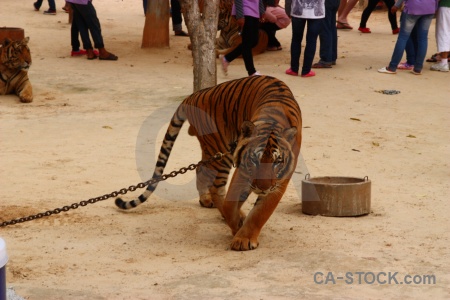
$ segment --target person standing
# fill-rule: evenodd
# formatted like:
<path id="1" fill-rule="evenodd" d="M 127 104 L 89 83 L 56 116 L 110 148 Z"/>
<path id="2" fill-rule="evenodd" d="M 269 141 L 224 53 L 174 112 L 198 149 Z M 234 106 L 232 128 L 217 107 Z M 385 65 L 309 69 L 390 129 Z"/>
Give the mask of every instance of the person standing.
<path id="1" fill-rule="evenodd" d="M 92 0 L 67 0 L 71 5 L 73 12 L 73 19 L 79 31 L 84 47 L 87 52 L 87 59 L 90 60 L 96 59 L 97 57 L 101 60 L 118 60 L 117 56 L 109 52 L 105 49 L 101 30 L 101 26 L 94 7 L 92 4 Z M 94 42 L 94 47 L 98 49 L 99 55 L 95 55 L 89 35 L 89 34 L 90 33 Z"/>
<path id="2" fill-rule="evenodd" d="M 324 0 L 286 0 L 286 13 L 292 17 L 292 28 L 291 53 L 290 68 L 284 73 L 294 76 L 298 76 L 300 64 L 299 63 L 301 52 L 301 45 L 305 29 L 307 26 L 306 35 L 306 43 L 302 68 L 301 73 L 301 77 L 311 77 L 315 76 L 315 72 L 311 70 L 312 65 L 316 50 L 317 39 L 322 27 L 325 14 L 325 7 Z"/>
<path id="3" fill-rule="evenodd" d="M 48 0 L 49 8 L 48 10 L 44 11 L 44 14 L 49 15 L 56 15 L 56 9 L 55 0 Z M 37 1 L 33 3 L 33 4 L 35 11 L 39 11 L 39 10 L 43 3 L 43 0 L 37 0 Z"/>
<path id="4" fill-rule="evenodd" d="M 224 74 L 227 76 L 228 66 L 233 60 L 242 55 L 247 72 L 249 76 L 262 75 L 256 71 L 253 60 L 252 49 L 257 45 L 259 36 L 259 28 L 260 18 L 264 23 L 265 8 L 262 0 L 235 0 L 232 9 L 232 15 L 236 17 L 237 23 L 241 29 L 242 42 L 232 51 L 224 56 L 223 54 L 219 56 Z"/>
<path id="5" fill-rule="evenodd" d="M 449 65 L 448 60 L 450 49 L 450 0 L 439 0 L 439 6 L 438 11 L 436 17 L 436 33 L 437 49 L 441 58 L 440 62 L 431 65 L 430 70 L 436 71 L 449 72 Z"/>
<path id="6" fill-rule="evenodd" d="M 360 26 L 359 26 L 358 30 L 363 33 L 371 33 L 371 29 L 366 27 L 368 19 L 369 19 L 371 14 L 375 9 L 376 8 L 379 1 L 380 0 L 369 0 L 367 7 L 364 10 L 361 16 Z M 399 30 L 397 22 L 396 13 L 395 13 L 390 9 L 394 6 L 395 2 L 394 0 L 383 0 L 383 1 L 386 5 L 388 9 L 388 19 L 390 23 L 393 35 L 394 34 L 398 34 L 400 30 Z"/>
<path id="7" fill-rule="evenodd" d="M 312 68 L 332 68 L 332 65 L 336 65 L 337 55 L 337 48 L 338 40 L 336 22 L 336 14 L 340 5 L 340 0 L 325 0 L 325 18 L 323 19 L 323 23 L 322 28 L 319 35 L 320 45 L 320 51 L 319 49 L 320 58 L 319 62 L 312 65 Z"/>
<path id="8" fill-rule="evenodd" d="M 404 52 L 409 38 L 414 27 L 417 26 L 417 48 L 416 57 L 412 73 L 416 75 L 420 75 L 422 71 L 428 45 L 428 32 L 434 15 L 436 11 L 438 0 L 429 0 L 425 1 L 419 0 L 404 0 L 404 17 L 401 23 L 400 30 L 389 65 L 385 67 L 378 69 L 378 73 L 395 74 Z"/>

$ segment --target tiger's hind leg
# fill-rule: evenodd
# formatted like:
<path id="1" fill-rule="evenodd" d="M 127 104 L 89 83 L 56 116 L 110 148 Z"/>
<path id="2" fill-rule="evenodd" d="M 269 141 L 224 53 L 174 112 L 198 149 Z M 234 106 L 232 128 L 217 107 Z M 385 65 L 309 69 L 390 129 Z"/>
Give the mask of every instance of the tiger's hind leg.
<path id="1" fill-rule="evenodd" d="M 199 202 L 202 207 L 213 208 L 213 207 L 218 208 L 223 216 L 222 207 L 223 203 L 226 193 L 226 186 L 231 166 L 229 166 L 225 163 L 221 163 L 217 164 L 213 164 L 211 169 L 205 166 L 201 166 L 197 171 L 197 189 L 199 193 L 200 198 Z"/>
<path id="2" fill-rule="evenodd" d="M 233 165 L 232 160 L 232 156 L 229 154 L 225 154 L 220 161 L 214 161 L 206 166 L 204 165 L 197 169 L 197 188 L 200 198 L 199 202 L 202 207 L 212 208 L 214 207 L 218 209 L 223 217 L 223 211 L 222 207 L 226 193 L 226 187 L 230 171 Z M 210 156 L 203 152 L 202 159 L 207 160 Z"/>

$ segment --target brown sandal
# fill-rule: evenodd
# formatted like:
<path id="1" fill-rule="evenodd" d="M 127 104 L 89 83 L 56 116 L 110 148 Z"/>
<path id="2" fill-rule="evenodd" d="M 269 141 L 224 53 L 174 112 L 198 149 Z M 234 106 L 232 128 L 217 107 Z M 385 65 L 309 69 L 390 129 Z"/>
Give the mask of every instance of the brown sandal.
<path id="1" fill-rule="evenodd" d="M 337 23 L 336 28 L 339 29 L 346 29 L 351 30 L 354 28 L 347 23 L 345 23 L 337 21 Z"/>

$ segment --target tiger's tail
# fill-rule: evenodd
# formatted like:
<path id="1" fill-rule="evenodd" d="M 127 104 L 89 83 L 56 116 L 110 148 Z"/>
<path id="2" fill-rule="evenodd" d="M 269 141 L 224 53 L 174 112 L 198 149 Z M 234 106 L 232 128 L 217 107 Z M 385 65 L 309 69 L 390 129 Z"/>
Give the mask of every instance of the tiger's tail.
<path id="1" fill-rule="evenodd" d="M 176 139 L 186 119 L 187 119 L 185 110 L 184 105 L 180 105 L 176 112 L 174 114 L 169 125 L 162 143 L 156 164 L 152 179 L 155 179 L 163 175 L 164 169 L 168 161 L 172 149 Z M 120 198 L 116 198 L 115 202 L 116 206 L 122 209 L 126 210 L 132 208 L 134 208 L 143 203 L 149 198 L 156 188 L 159 182 L 155 182 L 157 183 L 150 184 L 147 188 L 137 199 L 129 201 L 125 201 Z"/>

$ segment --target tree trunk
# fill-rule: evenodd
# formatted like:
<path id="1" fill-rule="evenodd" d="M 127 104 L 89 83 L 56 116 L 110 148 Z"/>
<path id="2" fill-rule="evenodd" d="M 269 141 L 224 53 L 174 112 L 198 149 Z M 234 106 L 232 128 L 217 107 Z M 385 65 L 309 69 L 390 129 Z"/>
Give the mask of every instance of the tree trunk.
<path id="1" fill-rule="evenodd" d="M 215 42 L 217 31 L 219 0 L 209 0 L 205 1 L 199 0 L 180 0 L 185 21 L 190 37 L 192 48 L 192 52 L 194 63 L 194 82 L 193 86 L 194 92 L 206 88 L 217 85 L 217 74 L 215 48 Z"/>
<path id="2" fill-rule="evenodd" d="M 168 0 L 149 0 L 146 15 L 141 48 L 160 48 L 169 47 L 169 21 L 170 17 L 169 2 Z"/>

